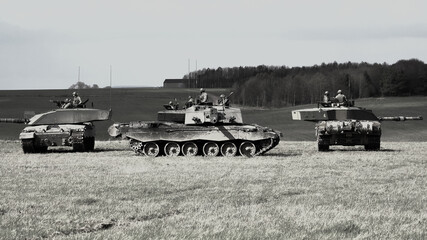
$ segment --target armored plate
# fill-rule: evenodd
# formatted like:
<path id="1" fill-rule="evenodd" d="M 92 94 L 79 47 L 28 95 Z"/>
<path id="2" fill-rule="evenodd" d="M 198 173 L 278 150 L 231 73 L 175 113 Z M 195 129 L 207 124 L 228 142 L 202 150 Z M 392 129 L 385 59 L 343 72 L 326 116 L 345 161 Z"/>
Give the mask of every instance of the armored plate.
<path id="1" fill-rule="evenodd" d="M 158 121 L 136 121 L 128 123 L 114 123 L 108 130 L 110 136 L 130 139 L 131 148 L 137 153 L 143 153 L 148 156 L 157 156 L 162 152 L 168 156 L 176 156 L 180 154 L 191 156 L 202 154 L 206 156 L 215 156 L 220 153 L 224 156 L 230 157 L 239 154 L 249 157 L 265 153 L 279 144 L 281 134 L 271 129 L 253 124 L 244 124 L 242 118 L 240 109 L 217 105 L 195 105 L 184 110 L 168 110 L 158 112 Z"/>
<path id="2" fill-rule="evenodd" d="M 35 115 L 29 120 L 28 125 L 42 125 L 63 124 L 72 124 L 88 122 L 110 120 L 111 110 L 105 110 L 85 108 L 76 108 L 74 109 L 58 109 L 48 112 L 40 114 Z"/>
<path id="3" fill-rule="evenodd" d="M 292 111 L 292 120 L 316 121 L 337 120 L 345 120 L 349 119 L 362 120 L 378 120 L 378 118 L 373 114 L 371 110 L 368 110 L 356 107 L 327 107 L 323 108 L 318 108 L 304 109 Z"/>

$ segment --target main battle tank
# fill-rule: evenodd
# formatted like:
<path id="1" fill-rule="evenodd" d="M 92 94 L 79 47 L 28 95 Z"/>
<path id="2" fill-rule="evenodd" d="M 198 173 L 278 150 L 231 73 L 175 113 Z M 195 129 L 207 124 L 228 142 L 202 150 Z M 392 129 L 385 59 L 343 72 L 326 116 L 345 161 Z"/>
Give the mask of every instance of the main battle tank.
<path id="1" fill-rule="evenodd" d="M 216 156 L 219 154 L 229 157 L 241 155 L 250 157 L 265 153 L 276 146 L 280 140 L 280 133 L 268 128 L 253 124 L 244 124 L 242 118 L 240 109 L 231 107 L 208 104 L 209 105 L 194 105 L 184 110 L 166 110 L 158 112 L 158 121 L 139 121 L 127 123 L 114 123 L 108 130 L 110 136 L 130 139 L 131 148 L 137 153 L 142 153 L 148 156 L 157 156 L 163 154 L 167 156 L 177 156 L 181 154 L 187 156 L 203 155 L 206 156 Z"/>
<path id="2" fill-rule="evenodd" d="M 11 123 L 20 123 L 29 125 L 23 129 L 19 136 L 22 143 L 22 148 L 25 153 L 37 153 L 46 152 L 49 146 L 72 146 L 73 150 L 79 152 L 86 151 L 90 151 L 94 149 L 95 141 L 95 127 L 92 122 L 99 121 L 109 120 L 111 115 L 111 110 L 103 110 L 87 108 L 76 108 L 72 109 L 58 109 L 44 113 L 35 115 L 33 117 L 20 119 L 14 118 L 0 118 L 0 122 Z"/>
<path id="3" fill-rule="evenodd" d="M 315 108 L 296 110 L 292 112 L 292 119 L 317 122 L 315 127 L 319 152 L 320 151 L 328 151 L 330 145 L 341 145 L 345 146 L 364 145 L 365 150 L 380 150 L 381 126 L 381 121 L 394 121 L 417 120 L 422 120 L 422 116 L 414 117 L 405 117 L 401 116 L 391 117 L 378 117 L 370 110 L 363 108 L 354 106 L 354 101 L 348 101 L 345 105 L 336 103 L 323 106 L 319 103 L 318 108 Z"/>

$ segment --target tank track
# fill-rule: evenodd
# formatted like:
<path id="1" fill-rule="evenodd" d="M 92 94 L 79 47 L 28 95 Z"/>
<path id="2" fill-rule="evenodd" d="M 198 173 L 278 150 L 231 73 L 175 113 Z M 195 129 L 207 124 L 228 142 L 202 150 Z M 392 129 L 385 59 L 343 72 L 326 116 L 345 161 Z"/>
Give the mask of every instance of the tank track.
<path id="1" fill-rule="evenodd" d="M 92 151 L 94 150 L 95 142 L 95 138 L 93 137 L 84 137 L 82 140 L 78 141 L 74 141 L 72 144 L 73 151 L 78 152 Z"/>
<path id="2" fill-rule="evenodd" d="M 46 153 L 48 147 L 46 146 L 40 146 L 36 145 L 35 140 L 33 139 L 24 139 L 20 141 L 22 142 L 21 143 L 22 147 L 24 153 Z"/>
<path id="3" fill-rule="evenodd" d="M 232 157 L 240 155 L 248 157 L 252 157 L 264 154 L 276 146 L 277 146 L 280 140 L 279 138 L 269 138 L 267 139 L 252 141 L 239 140 L 227 141 L 210 141 L 198 140 L 182 142 L 162 141 L 142 142 L 134 139 L 130 139 L 130 147 L 135 153 L 151 157 L 164 156 L 172 157 L 181 155 L 188 156 L 193 156 L 200 155 L 213 157 L 218 156 Z"/>
<path id="4" fill-rule="evenodd" d="M 48 149 L 48 146 L 40 145 L 37 144 L 35 139 L 22 139 L 21 141 L 21 145 L 24 153 L 46 153 Z M 73 151 L 78 152 L 94 151 L 95 142 L 95 138 L 93 137 L 84 137 L 83 139 L 78 141 L 74 141 L 72 144 Z"/>

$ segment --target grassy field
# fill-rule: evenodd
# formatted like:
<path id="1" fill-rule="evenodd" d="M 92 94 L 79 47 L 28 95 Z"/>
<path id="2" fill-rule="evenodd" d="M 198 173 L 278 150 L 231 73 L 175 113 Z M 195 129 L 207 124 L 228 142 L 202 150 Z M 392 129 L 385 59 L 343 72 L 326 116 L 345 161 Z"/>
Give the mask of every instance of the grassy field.
<path id="1" fill-rule="evenodd" d="M 89 153 L 73 153 L 67 148 L 57 148 L 46 154 L 23 154 L 18 141 L 0 141 L 0 196 L 0 239 L 33 239 L 44 238 L 67 239 L 177 239 L 188 238 L 219 239 L 353 239 L 427 239 L 427 233 L 427 142 L 386 142 L 382 144 L 382 150 L 377 152 L 365 152 L 362 147 L 343 148 L 337 147 L 331 152 L 318 152 L 314 142 L 282 142 L 266 155 L 248 159 L 243 157 L 229 158 L 220 157 L 210 158 L 199 157 L 151 158 L 139 156 L 128 150 L 127 142 L 96 141 L 96 151 Z"/>
<path id="2" fill-rule="evenodd" d="M 135 89 L 112 89 L 110 105 L 110 89 L 98 89 L 80 90 L 79 92 L 83 99 L 88 99 L 96 108 L 107 109 L 112 108 L 113 112 L 112 121 L 96 123 L 98 140 L 108 140 L 107 128 L 114 122 L 126 122 L 140 120 L 156 120 L 158 110 L 163 110 L 163 104 L 167 104 L 171 100 L 176 97 L 183 107 L 188 95 L 197 96 L 199 90 L 193 89 L 133 88 Z M 296 107 L 287 107 L 276 109 L 242 108 L 243 118 L 246 123 L 256 123 L 263 126 L 267 126 L 284 133 L 283 140 L 292 141 L 314 141 L 314 122 L 292 121 L 291 116 L 291 111 L 296 109 L 311 108 L 316 105 L 305 105 Z M 23 111 L 33 111 L 39 113 L 54 109 L 55 105 L 49 102 L 50 99 L 65 99 L 71 96 L 71 90 L 21 90 L 17 91 L 0 91 L 0 117 L 23 117 Z M 421 115 L 427 118 L 427 97 L 405 97 L 401 98 L 375 98 L 357 100 L 356 105 L 371 109 L 379 116 L 416 116 Z M 427 121 L 407 121 L 405 122 L 383 122 L 383 141 L 427 141 Z M 15 140 L 25 125 L 0 123 L 0 139 L 7 140 Z M 229 93 L 227 89 L 208 89 L 211 99 L 215 101 L 221 93 Z"/>

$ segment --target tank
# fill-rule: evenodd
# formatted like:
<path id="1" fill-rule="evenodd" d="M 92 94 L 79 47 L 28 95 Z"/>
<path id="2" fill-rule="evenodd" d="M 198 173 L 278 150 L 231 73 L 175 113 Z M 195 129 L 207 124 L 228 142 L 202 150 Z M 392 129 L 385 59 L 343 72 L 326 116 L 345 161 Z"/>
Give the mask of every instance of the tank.
<path id="1" fill-rule="evenodd" d="M 240 155 L 251 157 L 263 154 L 275 147 L 279 143 L 281 133 L 268 128 L 253 124 L 247 124 L 243 123 L 242 115 L 240 109 L 226 106 L 207 104 L 209 105 L 194 105 L 184 110 L 166 110 L 158 112 L 157 121 L 138 121 L 127 123 L 116 123 L 109 127 L 108 131 L 111 137 L 121 137 L 130 140 L 130 145 L 133 150 L 138 153 L 153 157 L 161 155 L 172 156 L 184 155 L 189 156 L 201 155 L 208 156 L 215 156 L 219 155 L 230 157 Z"/>
<path id="2" fill-rule="evenodd" d="M 94 150 L 95 142 L 95 127 L 93 122 L 100 121 L 109 120 L 111 116 L 111 110 L 105 110 L 86 108 L 76 108 L 72 109 L 58 109 L 35 115 L 30 118 L 16 119 L 18 118 L 0 118 L 0 122 L 7 123 L 19 123 L 29 125 L 22 130 L 19 136 L 22 144 L 23 153 L 42 153 L 47 151 L 48 147 L 53 146 L 71 146 L 76 152 L 90 151 Z"/>
<path id="3" fill-rule="evenodd" d="M 319 151 L 327 151 L 331 145 L 340 145 L 347 146 L 364 145 L 365 150 L 380 150 L 381 134 L 381 121 L 388 121 L 422 120 L 422 116 L 412 117 L 397 116 L 389 117 L 378 117 L 370 110 L 363 108 L 354 106 L 354 101 L 349 101 L 346 105 L 334 104 L 327 106 L 323 106 L 319 103 L 317 108 L 304 109 L 292 111 L 292 120 L 299 120 L 316 122 L 315 129 Z"/>

